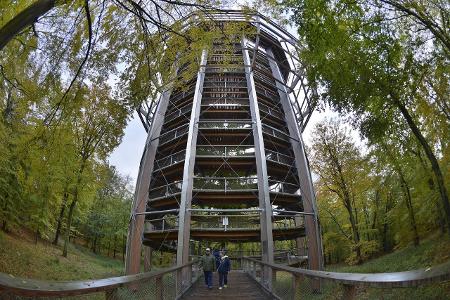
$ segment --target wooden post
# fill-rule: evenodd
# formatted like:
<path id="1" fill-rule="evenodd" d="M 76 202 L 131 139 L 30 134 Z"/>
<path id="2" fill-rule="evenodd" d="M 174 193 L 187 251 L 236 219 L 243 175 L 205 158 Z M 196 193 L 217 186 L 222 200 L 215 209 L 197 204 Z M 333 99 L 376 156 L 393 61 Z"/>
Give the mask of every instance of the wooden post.
<path id="1" fill-rule="evenodd" d="M 183 269 L 178 269 L 176 272 L 176 298 L 180 297 L 184 288 L 183 289 L 186 280 L 187 274 L 186 275 L 184 271 L 183 273 Z"/>
<path id="2" fill-rule="evenodd" d="M 163 291 L 164 293 L 162 281 L 162 276 L 159 276 L 155 278 L 155 284 L 156 292 L 155 299 L 158 300 L 163 300 Z"/>
<path id="3" fill-rule="evenodd" d="M 293 280 L 294 298 L 296 300 L 300 300 L 302 295 L 301 294 L 301 285 L 304 280 L 304 276 L 300 275 L 293 275 Z"/>
<path id="4" fill-rule="evenodd" d="M 5 290 L 0 287 L 0 299 L 9 300 L 13 300 L 13 298 L 11 294 L 6 290 Z"/>
<path id="5" fill-rule="evenodd" d="M 148 272 L 151 270 L 152 264 L 151 260 L 152 260 L 153 249 L 151 247 L 145 246 L 144 247 L 144 272 Z"/>
<path id="6" fill-rule="evenodd" d="M 251 268 L 251 273 L 253 278 L 256 280 L 256 264 L 253 260 L 250 264 Z"/>
<path id="7" fill-rule="evenodd" d="M 105 296 L 106 300 L 112 300 L 116 299 L 117 293 L 117 289 L 110 289 L 112 290 L 108 290 L 105 292 Z M 3 299 L 5 298 L 0 298 Z"/>
<path id="8" fill-rule="evenodd" d="M 349 300 L 355 299 L 356 295 L 356 287 L 355 285 L 343 284 L 343 288 L 344 290 L 342 299 Z"/>

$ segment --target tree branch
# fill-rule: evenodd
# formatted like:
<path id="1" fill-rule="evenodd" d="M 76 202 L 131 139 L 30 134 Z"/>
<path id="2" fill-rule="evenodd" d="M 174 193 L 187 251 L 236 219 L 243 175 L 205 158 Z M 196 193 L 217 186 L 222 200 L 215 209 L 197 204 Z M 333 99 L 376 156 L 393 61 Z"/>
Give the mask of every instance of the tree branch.
<path id="1" fill-rule="evenodd" d="M 44 121 L 45 124 L 49 124 L 52 120 L 61 106 L 71 89 L 81 72 L 89 57 L 92 45 L 92 39 L 93 35 L 92 26 L 92 21 L 89 8 L 89 0 L 85 0 L 84 9 L 86 13 L 86 17 L 88 26 L 88 41 L 87 50 L 84 57 L 71 82 L 60 100 L 53 109 L 49 116 L 46 117 Z"/>
<path id="2" fill-rule="evenodd" d="M 7 23 L 0 29 L 0 51 L 5 47 L 7 43 L 24 29 L 36 22 L 38 18 L 46 13 L 50 10 L 55 6 L 55 0 L 39 0 L 32 4 L 25 9 L 17 15 Z"/>

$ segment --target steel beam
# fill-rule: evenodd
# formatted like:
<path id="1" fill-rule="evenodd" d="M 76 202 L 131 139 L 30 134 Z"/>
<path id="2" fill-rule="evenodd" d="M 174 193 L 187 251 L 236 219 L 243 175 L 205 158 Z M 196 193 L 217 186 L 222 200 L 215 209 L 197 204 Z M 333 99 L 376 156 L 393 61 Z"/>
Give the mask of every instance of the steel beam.
<path id="1" fill-rule="evenodd" d="M 285 86 L 277 81 L 276 83 L 280 97 L 280 101 L 282 105 L 291 138 L 292 147 L 294 153 L 297 170 L 300 183 L 300 187 L 304 210 L 307 213 L 313 213 L 305 216 L 305 227 L 308 240 L 308 258 L 309 268 L 315 270 L 323 270 L 323 256 L 320 232 L 319 230 L 316 200 L 309 167 L 307 160 L 303 142 L 301 134 L 301 130 L 295 121 L 295 117 L 291 103 Z M 277 80 L 283 80 L 281 73 L 277 64 L 273 61 L 269 60 L 273 75 Z M 269 56 L 273 56 L 271 49 L 265 49 Z"/>
<path id="2" fill-rule="evenodd" d="M 202 93 L 207 61 L 207 51 L 203 49 L 201 60 L 200 69 L 198 73 L 193 101 L 192 110 L 189 125 L 189 130 L 186 148 L 186 158 L 184 163 L 182 188 L 181 195 L 179 215 L 179 226 L 177 244 L 177 265 L 181 266 L 189 261 L 190 220 L 191 222 L 190 213 L 192 195 L 196 149 L 198 130 L 198 125 L 201 106 Z M 182 289 L 187 285 L 188 273 L 184 271 L 180 274 L 181 285 L 176 285 Z"/>
<path id="3" fill-rule="evenodd" d="M 147 137 L 143 154 L 141 159 L 139 172 L 136 185 L 130 222 L 128 231 L 126 252 L 125 271 L 127 275 L 139 273 L 140 269 L 142 239 L 144 228 L 145 215 L 140 214 L 145 212 L 148 199 L 148 193 L 153 170 L 155 157 L 159 141 L 157 138 L 160 134 L 168 104 L 171 90 L 167 90 L 161 95 L 151 127 Z"/>
<path id="4" fill-rule="evenodd" d="M 259 206 L 263 211 L 260 218 L 262 259 L 263 261 L 272 263 L 274 261 L 273 252 L 274 247 L 272 229 L 272 208 L 270 200 L 270 196 L 268 178 L 266 159 L 261 120 L 259 110 L 252 69 L 248 50 L 246 48 L 246 41 L 245 36 L 242 41 L 243 54 L 249 99 L 250 103 L 250 107 L 253 124 L 253 135 L 255 147 L 255 154 L 257 169 Z M 265 269 L 263 282 L 270 291 L 272 287 L 272 276 L 270 267 Z"/>

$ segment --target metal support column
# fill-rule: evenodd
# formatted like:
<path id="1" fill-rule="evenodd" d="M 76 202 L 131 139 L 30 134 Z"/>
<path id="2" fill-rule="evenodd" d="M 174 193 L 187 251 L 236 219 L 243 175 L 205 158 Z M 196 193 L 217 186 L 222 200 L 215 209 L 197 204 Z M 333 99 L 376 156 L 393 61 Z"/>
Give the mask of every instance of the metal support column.
<path id="1" fill-rule="evenodd" d="M 273 263 L 274 261 L 273 252 L 274 246 L 272 230 L 272 209 L 270 200 L 270 196 L 268 178 L 266 159 L 262 128 L 254 81 L 252 68 L 248 50 L 246 50 L 246 40 L 244 37 L 242 41 L 243 54 L 247 83 L 247 87 L 249 96 L 251 113 L 253 124 L 253 135 L 255 147 L 255 153 L 257 169 L 259 206 L 263 210 L 260 217 L 262 258 L 263 262 Z M 270 268 L 265 268 L 264 273 L 263 282 L 270 291 L 272 288 L 272 277 Z"/>
<path id="2" fill-rule="evenodd" d="M 177 248 L 177 265 L 183 265 L 189 261 L 190 220 L 191 222 L 190 212 L 192 196 L 194 170 L 198 130 L 199 114 L 200 114 L 203 85 L 207 60 L 207 51 L 203 49 L 200 68 L 198 73 L 189 126 L 189 130 L 186 148 L 186 158 L 184 163 L 182 188 L 181 195 L 179 215 L 179 224 Z M 181 284 L 176 285 L 182 289 L 191 283 L 187 282 L 189 273 L 185 270 L 178 275 L 178 280 L 181 281 Z"/>
<path id="3" fill-rule="evenodd" d="M 277 64 L 272 59 L 268 59 L 270 64 L 273 76 L 277 80 L 276 83 L 280 97 L 280 101 L 282 105 L 291 138 L 291 142 L 294 154 L 300 185 L 301 195 L 303 203 L 304 211 L 314 215 L 305 215 L 305 227 L 308 240 L 308 263 L 310 269 L 319 270 L 323 270 L 323 255 L 321 239 L 318 222 L 316 199 L 314 191 L 309 166 L 307 160 L 300 129 L 296 123 L 294 114 L 286 88 L 282 83 L 284 80 Z M 274 57 L 271 49 L 266 49 L 268 57 Z"/>
<path id="4" fill-rule="evenodd" d="M 156 152 L 159 142 L 157 138 L 160 134 L 168 104 L 171 90 L 167 90 L 161 95 L 152 124 L 147 137 L 143 154 L 141 159 L 139 172 L 137 180 L 133 203 L 133 208 L 129 225 L 127 241 L 125 267 L 125 271 L 127 275 L 139 273 L 140 269 L 141 253 L 145 216 L 144 214 L 137 214 L 145 212 L 148 199 L 148 194 L 151 177 L 154 167 L 154 163 Z"/>

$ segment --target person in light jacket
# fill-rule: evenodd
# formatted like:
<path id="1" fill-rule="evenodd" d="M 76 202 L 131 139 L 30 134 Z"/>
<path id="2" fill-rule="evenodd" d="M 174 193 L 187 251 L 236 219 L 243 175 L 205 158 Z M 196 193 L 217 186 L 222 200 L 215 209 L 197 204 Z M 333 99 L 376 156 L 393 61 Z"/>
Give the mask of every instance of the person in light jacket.
<path id="1" fill-rule="evenodd" d="M 212 274 L 215 270 L 215 258 L 211 253 L 210 248 L 206 248 L 205 255 L 202 256 L 200 260 L 200 267 L 202 267 L 204 272 L 205 282 L 206 286 L 210 289 L 212 288 Z"/>
<path id="2" fill-rule="evenodd" d="M 227 285 L 227 277 L 229 270 L 230 272 L 231 265 L 229 257 L 228 257 L 224 251 L 221 251 L 220 256 L 221 254 L 221 260 L 218 268 L 217 269 L 217 270 L 219 274 L 219 289 L 222 289 L 224 286 L 226 289 Z"/>

